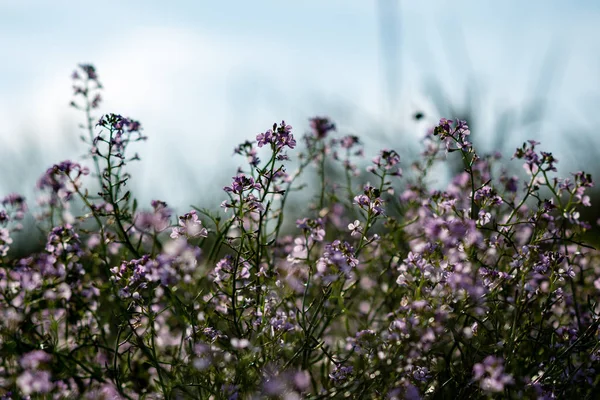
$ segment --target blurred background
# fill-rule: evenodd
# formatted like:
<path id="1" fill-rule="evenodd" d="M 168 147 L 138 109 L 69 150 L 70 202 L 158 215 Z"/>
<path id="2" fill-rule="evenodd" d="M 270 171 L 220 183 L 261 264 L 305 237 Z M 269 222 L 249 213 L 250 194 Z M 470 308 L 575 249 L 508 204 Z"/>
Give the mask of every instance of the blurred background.
<path id="1" fill-rule="evenodd" d="M 308 131 L 308 118 L 317 115 L 333 118 L 341 134 L 357 134 L 365 140 L 368 158 L 383 146 L 415 154 L 419 139 L 441 117 L 466 119 L 472 127 L 474 140 L 482 151 L 500 151 L 509 157 L 525 139 L 536 139 L 560 160 L 561 173 L 582 169 L 598 176 L 600 171 L 600 112 L 600 2 L 594 0 L 565 2 L 541 0 L 512 1 L 305 0 L 300 2 L 268 1 L 107 1 L 97 2 L 0 0 L 0 193 L 19 192 L 32 199 L 36 180 L 49 166 L 64 159 L 77 159 L 87 150 L 78 138 L 83 115 L 69 106 L 72 96 L 70 75 L 78 63 L 93 63 L 105 88 L 100 113 L 115 112 L 141 121 L 149 141 L 135 145 L 143 160 L 134 165 L 132 185 L 143 203 L 158 197 L 184 213 L 191 203 L 212 209 L 224 198 L 220 190 L 243 161 L 232 157 L 233 147 L 283 119 L 294 127 L 297 137 Z M 414 119 L 416 113 L 423 113 L 424 119 Z"/>

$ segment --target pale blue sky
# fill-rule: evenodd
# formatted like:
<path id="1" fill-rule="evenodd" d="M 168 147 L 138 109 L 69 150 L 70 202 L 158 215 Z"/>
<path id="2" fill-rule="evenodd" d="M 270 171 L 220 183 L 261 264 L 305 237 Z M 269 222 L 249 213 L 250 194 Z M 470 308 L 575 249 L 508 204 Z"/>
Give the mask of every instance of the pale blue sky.
<path id="1" fill-rule="evenodd" d="M 3 144 L 2 169 L 14 171 L 0 180 L 7 190 L 22 190 L 51 163 L 78 156 L 83 148 L 76 142 L 78 114 L 67 107 L 71 96 L 69 75 L 78 62 L 94 62 L 105 87 L 103 112 L 118 112 L 140 120 L 150 140 L 139 147 L 143 160 L 136 169 L 139 187 L 150 197 L 175 197 L 174 204 L 188 205 L 190 184 L 202 191 L 216 187 L 211 178 L 232 175 L 231 150 L 237 142 L 251 138 L 277 120 L 287 119 L 300 135 L 307 127 L 307 118 L 315 114 L 332 116 L 346 132 L 369 135 L 379 144 L 388 139 L 387 146 L 403 146 L 393 141 L 398 130 L 410 131 L 417 138 L 425 128 L 409 120 L 416 109 L 438 118 L 424 87 L 432 76 L 439 80 L 450 97 L 460 104 L 467 85 L 478 87 L 482 118 L 479 129 L 491 132 L 497 111 L 517 107 L 543 92 L 549 104 L 544 125 L 525 129 L 519 134 L 537 137 L 564 151 L 565 133 L 588 129 L 600 122 L 596 113 L 600 100 L 600 1 L 397 1 L 397 37 L 386 46 L 397 45 L 397 71 L 395 89 L 390 87 L 383 66 L 379 2 L 366 0 L 270 1 L 103 1 L 99 2 L 0 0 L 0 138 Z M 547 59 L 557 66 L 548 91 L 539 92 L 539 73 Z M 19 158 L 33 142 L 43 150 L 36 158 Z M 193 167 L 201 179 L 192 182 L 188 167 Z M 522 139 L 512 136 L 505 140 L 516 145 Z M 391 113 L 389 101 L 395 99 L 396 105 Z M 12 152 L 16 160 L 5 166 Z M 23 164 L 30 165 L 31 172 L 24 172 Z"/>

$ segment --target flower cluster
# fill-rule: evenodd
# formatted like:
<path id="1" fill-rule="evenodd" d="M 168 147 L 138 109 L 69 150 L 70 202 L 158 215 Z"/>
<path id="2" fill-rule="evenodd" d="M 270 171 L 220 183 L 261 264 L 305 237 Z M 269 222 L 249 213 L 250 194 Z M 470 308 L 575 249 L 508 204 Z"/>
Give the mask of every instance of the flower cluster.
<path id="1" fill-rule="evenodd" d="M 384 214 L 383 201 L 380 196 L 381 196 L 381 191 L 369 185 L 365 185 L 363 190 L 363 194 L 354 197 L 354 202 L 363 210 L 376 216 Z"/>
<path id="2" fill-rule="evenodd" d="M 73 194 L 82 186 L 81 178 L 84 176 L 89 174 L 89 169 L 80 165 L 78 163 L 66 160 L 49 168 L 43 176 L 38 181 L 37 187 L 42 190 L 48 189 L 53 196 L 53 201 L 57 201 L 54 199 L 69 200 Z"/>
<path id="3" fill-rule="evenodd" d="M 80 64 L 79 69 L 74 71 L 71 76 L 73 81 L 73 85 L 74 95 L 77 97 L 82 97 L 86 104 L 81 106 L 75 99 L 71 103 L 72 106 L 78 109 L 85 109 L 89 112 L 90 109 L 95 109 L 99 107 L 102 100 L 102 96 L 99 92 L 103 85 L 100 83 L 94 66 L 89 64 Z"/>
<path id="4" fill-rule="evenodd" d="M 594 398 L 599 384 L 600 333 L 600 254 L 589 241 L 592 227 L 581 210 L 592 205 L 592 177 L 584 172 L 558 177 L 555 158 L 531 140 L 514 153 L 526 171 L 520 175 L 499 162 L 501 155 L 479 155 L 469 140 L 469 129 L 465 121 L 442 119 L 424 139 L 424 151 L 404 175 L 398 152 L 384 148 L 369 162 L 362 159 L 364 153 L 357 135 L 337 135 L 335 124 L 325 117 L 312 118 L 302 151 L 291 159 L 286 152 L 297 148 L 290 126 L 283 122 L 234 148 L 245 164 L 223 189 L 223 207 L 196 208 L 181 215 L 158 199 L 142 210 L 126 184 L 129 179 L 130 145 L 144 139 L 139 122 L 114 114 L 105 114 L 95 126 L 90 112 L 100 106 L 98 74 L 91 65 L 82 65 L 74 75 L 77 108 L 85 113 L 90 167 L 68 160 L 48 168 L 38 182 L 42 238 L 30 254 L 14 251 L 28 210 L 24 197 L 14 193 L 0 199 L 0 399 L 34 398 L 141 399 L 367 398 L 398 399 L 443 398 Z M 465 167 L 455 176 L 431 188 L 427 174 L 447 157 L 456 157 Z"/>
<path id="5" fill-rule="evenodd" d="M 504 372 L 503 360 L 493 356 L 489 356 L 484 359 L 482 363 L 477 363 L 473 368 L 473 379 L 479 382 L 481 388 L 484 392 L 495 393 L 503 392 L 505 385 L 512 384 L 514 381 L 512 377 Z"/>
<path id="6" fill-rule="evenodd" d="M 325 138 L 329 132 L 337 130 L 335 124 L 325 117 L 316 117 L 310 119 L 310 126 L 316 138 L 321 139 Z"/>
<path id="7" fill-rule="evenodd" d="M 19 221 L 23 220 L 24 216 L 28 209 L 25 200 L 25 198 L 18 194 L 14 193 L 3 198 L 0 202 L 4 209 L 0 209 L 0 257 L 6 256 L 13 241 L 10 235 L 13 232 L 21 230 L 23 227 Z M 16 222 L 16 224 L 11 224 L 11 222 Z"/>
<path id="8" fill-rule="evenodd" d="M 258 146 L 261 147 L 270 143 L 275 149 L 280 150 L 286 147 L 292 149 L 296 146 L 296 142 L 291 132 L 292 128 L 291 125 L 287 125 L 283 120 L 280 125 L 274 124 L 272 128 L 263 133 L 258 134 L 256 138 Z"/>

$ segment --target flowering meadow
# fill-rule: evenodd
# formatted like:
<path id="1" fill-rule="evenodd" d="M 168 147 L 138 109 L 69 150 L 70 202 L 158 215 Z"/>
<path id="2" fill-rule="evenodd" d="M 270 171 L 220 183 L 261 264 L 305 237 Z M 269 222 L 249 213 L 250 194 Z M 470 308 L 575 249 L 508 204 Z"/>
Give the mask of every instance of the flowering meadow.
<path id="1" fill-rule="evenodd" d="M 423 139 L 423 151 L 415 162 L 406 166 L 397 151 L 385 149 L 365 160 L 360 137 L 339 134 L 328 118 L 312 118 L 304 136 L 283 121 L 234 148 L 241 166 L 222 190 L 221 209 L 211 203 L 177 216 L 168 204 L 168 193 L 148 204 L 139 204 L 128 189 L 128 166 L 137 160 L 145 139 L 140 122 L 115 114 L 98 115 L 102 86 L 93 65 L 81 65 L 73 75 L 75 106 L 84 118 L 82 137 L 89 149 L 81 161 L 62 161 L 50 167 L 37 182 L 39 197 L 29 211 L 25 198 L 15 193 L 0 198 L 0 399 L 386 399 L 457 398 L 595 399 L 600 397 L 600 254 L 582 239 L 591 226 L 580 218 L 580 208 L 591 206 L 586 190 L 594 185 L 589 174 L 580 171 L 563 178 L 556 176 L 556 159 L 532 140 L 516 150 L 512 161 L 477 153 L 470 142 L 466 121 L 442 119 Z M 37 252 L 19 258 L 11 252 L 14 234 L 31 211 L 44 238 Z M 443 189 L 431 188 L 432 168 L 454 157 L 465 166 Z M 507 166 L 512 163 L 525 167 L 522 177 L 511 175 Z"/>

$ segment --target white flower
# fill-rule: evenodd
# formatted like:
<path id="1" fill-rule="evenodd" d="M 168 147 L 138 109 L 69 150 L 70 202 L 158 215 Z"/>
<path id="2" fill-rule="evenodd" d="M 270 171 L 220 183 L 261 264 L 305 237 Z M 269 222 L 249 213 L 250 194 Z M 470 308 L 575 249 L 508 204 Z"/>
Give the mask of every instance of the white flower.
<path id="1" fill-rule="evenodd" d="M 356 236 L 360 236 L 362 233 L 362 227 L 360 226 L 360 222 L 359 220 L 355 220 L 354 222 L 349 224 L 348 227 L 348 228 L 351 232 L 351 236 L 355 237 Z"/>

